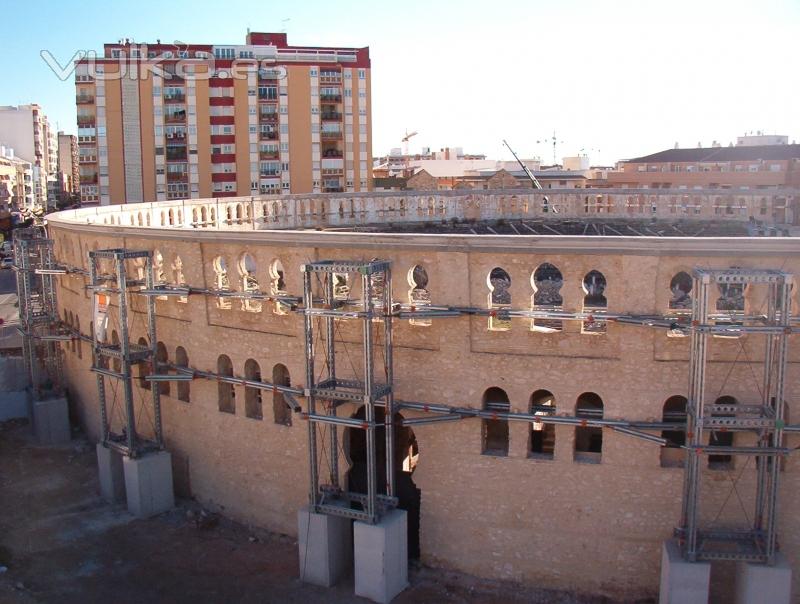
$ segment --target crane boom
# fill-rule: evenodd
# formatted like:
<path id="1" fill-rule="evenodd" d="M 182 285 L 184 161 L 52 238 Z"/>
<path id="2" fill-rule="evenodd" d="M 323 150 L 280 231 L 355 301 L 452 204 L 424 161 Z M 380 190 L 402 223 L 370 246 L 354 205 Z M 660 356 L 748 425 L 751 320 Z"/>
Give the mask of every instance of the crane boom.
<path id="1" fill-rule="evenodd" d="M 543 188 L 532 172 L 519 158 L 504 138 L 503 143 L 509 150 L 513 156 L 532 183 L 534 188 L 539 190 L 543 190 Z M 544 213 L 552 210 L 553 214 L 558 212 L 555 208 L 550 206 L 548 196 L 543 196 L 544 206 Z"/>

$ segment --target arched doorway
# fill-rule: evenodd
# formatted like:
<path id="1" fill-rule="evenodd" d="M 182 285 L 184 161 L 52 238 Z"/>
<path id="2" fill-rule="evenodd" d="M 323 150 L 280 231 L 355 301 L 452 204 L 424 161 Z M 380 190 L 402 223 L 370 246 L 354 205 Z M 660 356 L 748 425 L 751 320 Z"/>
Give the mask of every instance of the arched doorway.
<path id="1" fill-rule="evenodd" d="M 398 508 L 407 511 L 408 541 L 408 554 L 410 559 L 418 559 L 420 555 L 420 540 L 419 536 L 421 492 L 413 482 L 413 476 L 419 456 L 418 444 L 413 429 L 398 424 L 403 417 L 398 413 L 395 428 L 395 462 L 394 467 L 395 475 L 396 495 L 398 499 Z M 357 493 L 367 493 L 367 459 L 366 434 L 365 430 L 346 428 L 344 438 L 346 449 L 351 465 L 347 475 L 347 487 L 349 491 Z M 384 430 L 382 426 L 385 415 L 383 408 L 376 407 L 376 421 L 379 425 L 375 435 L 376 444 L 377 486 L 379 495 L 386 493 L 386 452 Z M 360 419 L 366 418 L 363 405 L 352 417 Z"/>

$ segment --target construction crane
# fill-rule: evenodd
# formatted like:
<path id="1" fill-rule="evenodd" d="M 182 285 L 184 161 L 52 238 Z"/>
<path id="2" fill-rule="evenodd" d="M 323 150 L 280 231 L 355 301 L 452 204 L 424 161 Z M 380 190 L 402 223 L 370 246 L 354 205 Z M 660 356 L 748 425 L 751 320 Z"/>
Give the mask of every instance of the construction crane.
<path id="1" fill-rule="evenodd" d="M 406 177 L 409 169 L 409 140 L 418 134 L 417 130 L 410 133 L 406 128 L 405 136 L 400 140 L 403 144 L 404 165 L 406 174 L 405 175 Z"/>
<path id="2" fill-rule="evenodd" d="M 401 140 L 404 145 L 403 149 L 404 155 L 408 156 L 409 152 L 409 140 L 418 134 L 417 130 L 410 133 L 406 130 L 405 135 Z"/>
<path id="3" fill-rule="evenodd" d="M 509 150 L 513 156 L 532 183 L 534 188 L 539 190 L 543 190 L 543 188 L 530 169 L 519 158 L 504 138 L 503 143 Z M 548 197 L 545 195 L 543 198 L 543 211 L 546 213 L 550 211 L 557 214 L 557 208 L 550 206 Z"/>

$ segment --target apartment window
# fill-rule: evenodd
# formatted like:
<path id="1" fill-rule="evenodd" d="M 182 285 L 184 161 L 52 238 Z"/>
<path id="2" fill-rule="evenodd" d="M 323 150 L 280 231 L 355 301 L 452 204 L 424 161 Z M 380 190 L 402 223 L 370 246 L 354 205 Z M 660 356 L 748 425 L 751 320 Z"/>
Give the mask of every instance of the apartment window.
<path id="1" fill-rule="evenodd" d="M 350 70 L 349 69 L 344 71 L 344 78 L 346 79 L 350 79 L 352 78 L 352 74 Z"/>
<path id="2" fill-rule="evenodd" d="M 281 105 L 279 109 L 280 114 L 288 114 L 288 107 L 284 105 Z"/>
<path id="3" fill-rule="evenodd" d="M 750 173 L 754 173 L 759 171 L 759 165 L 757 164 L 751 164 L 748 166 L 748 170 Z"/>
<path id="4" fill-rule="evenodd" d="M 231 59 L 235 58 L 235 53 L 233 48 L 215 48 L 214 53 L 215 57 L 219 59 Z"/>
<path id="5" fill-rule="evenodd" d="M 154 86 L 153 89 L 153 96 L 161 96 L 162 92 L 162 90 L 160 86 Z"/>
<path id="6" fill-rule="evenodd" d="M 280 127 L 280 132 L 283 134 L 288 134 L 289 131 L 288 124 L 281 124 Z"/>
<path id="7" fill-rule="evenodd" d="M 115 49 L 113 50 L 112 51 L 112 57 L 115 58 L 120 58 L 121 51 L 119 49 Z"/>
<path id="8" fill-rule="evenodd" d="M 288 143 L 284 142 L 280 144 L 280 148 L 282 152 L 287 152 L 289 151 L 289 147 Z"/>
<path id="9" fill-rule="evenodd" d="M 367 151 L 367 144 L 362 142 L 363 143 L 359 143 L 359 149 L 360 153 L 366 153 Z"/>
<path id="10" fill-rule="evenodd" d="M 316 77 L 318 76 L 318 72 L 317 68 L 313 67 L 310 70 L 310 76 L 312 77 Z"/>
<path id="11" fill-rule="evenodd" d="M 286 86 L 280 86 L 280 94 L 281 96 L 285 96 L 288 95 L 288 87 Z"/>
<path id="12" fill-rule="evenodd" d="M 366 77 L 366 70 L 364 69 L 359 69 L 358 71 L 358 75 L 359 79 L 364 80 Z"/>

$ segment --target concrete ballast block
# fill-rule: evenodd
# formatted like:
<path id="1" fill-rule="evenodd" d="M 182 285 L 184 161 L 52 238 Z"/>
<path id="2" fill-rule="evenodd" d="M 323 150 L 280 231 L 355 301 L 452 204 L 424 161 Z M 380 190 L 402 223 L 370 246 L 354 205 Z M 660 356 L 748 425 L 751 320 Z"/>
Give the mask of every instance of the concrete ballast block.
<path id="1" fill-rule="evenodd" d="M 352 568 L 353 550 L 352 521 L 344 517 L 315 513 L 307 505 L 298 511 L 298 540 L 300 571 L 300 581 L 325 587 L 332 587 Z"/>
<path id="2" fill-rule="evenodd" d="M 792 571 L 787 559 L 783 554 L 777 553 L 774 565 L 769 566 L 762 564 L 748 563 L 742 562 L 737 565 L 735 604 L 790 604 L 791 600 Z"/>
<path id="3" fill-rule="evenodd" d="M 138 458 L 123 457 L 122 463 L 124 472 L 125 489 L 128 507 L 128 511 L 138 517 L 148 517 L 162 513 L 174 507 L 174 494 L 172 474 L 171 455 L 165 450 L 145 454 Z"/>
<path id="4" fill-rule="evenodd" d="M 387 604 L 398 594 L 408 586 L 407 512 L 400 510 L 392 510 L 383 516 L 379 522 L 373 525 L 360 521 L 354 522 L 354 544 L 355 594 L 382 604 Z"/>
<path id="5" fill-rule="evenodd" d="M 34 429 L 38 442 L 43 445 L 60 445 L 69 443 L 71 439 L 71 430 L 69 422 L 68 404 L 66 398 L 56 398 L 33 402 Z"/>
<path id="6" fill-rule="evenodd" d="M 125 501 L 125 486 L 124 473 L 121 453 L 105 446 L 100 442 L 96 446 L 101 497 L 109 503 L 117 503 Z"/>
<path id="7" fill-rule="evenodd" d="M 679 544 L 676 540 L 668 540 L 663 543 L 660 588 L 659 604 L 708 604 L 709 598 L 711 564 L 707 562 L 688 562 L 683 558 Z"/>
<path id="8" fill-rule="evenodd" d="M 0 421 L 6 421 L 10 419 L 25 418 L 29 418 L 29 392 L 25 390 L 20 391 L 6 392 L 0 392 Z"/>

